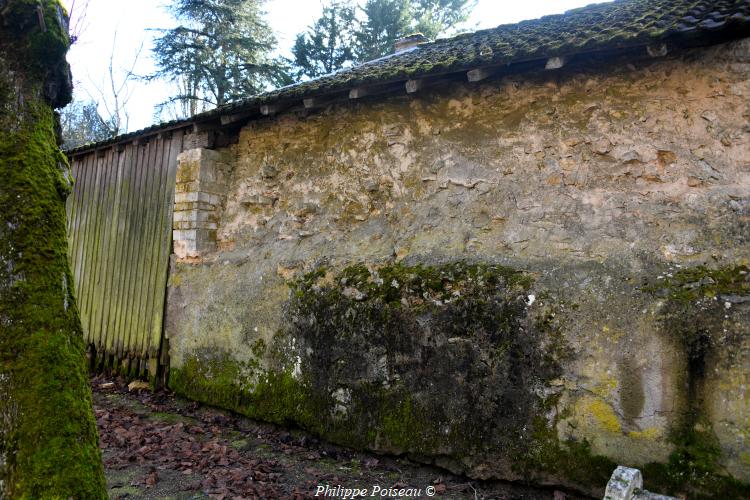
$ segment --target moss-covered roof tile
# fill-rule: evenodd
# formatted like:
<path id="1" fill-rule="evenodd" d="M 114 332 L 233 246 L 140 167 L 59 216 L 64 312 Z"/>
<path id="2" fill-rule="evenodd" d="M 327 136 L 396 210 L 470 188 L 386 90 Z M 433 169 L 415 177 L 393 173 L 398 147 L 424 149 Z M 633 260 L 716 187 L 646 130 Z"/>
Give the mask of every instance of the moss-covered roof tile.
<path id="1" fill-rule="evenodd" d="M 750 36 L 750 0 L 617 0 L 613 2 L 589 5 L 560 14 L 460 35 L 423 44 L 412 50 L 388 56 L 312 80 L 274 90 L 214 109 L 185 121 L 192 122 L 249 109 L 264 104 L 344 91 L 354 87 L 422 78 L 483 67 L 504 65 L 558 56 L 568 56 L 581 53 L 635 47 L 665 40 L 707 40 L 719 34 L 730 33 L 734 36 Z M 136 135 L 181 123 L 173 122 L 156 126 L 128 135 Z"/>

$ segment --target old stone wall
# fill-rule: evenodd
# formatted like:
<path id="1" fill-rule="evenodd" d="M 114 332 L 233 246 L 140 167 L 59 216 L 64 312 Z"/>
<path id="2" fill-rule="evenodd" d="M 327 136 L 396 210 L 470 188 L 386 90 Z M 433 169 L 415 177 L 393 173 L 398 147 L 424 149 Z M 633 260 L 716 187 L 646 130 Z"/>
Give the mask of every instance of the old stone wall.
<path id="1" fill-rule="evenodd" d="M 488 80 L 480 84 L 451 84 L 408 95 L 339 104 L 305 117 L 289 113 L 251 123 L 242 130 L 238 144 L 219 152 L 229 167 L 222 207 L 214 209 L 216 239 L 172 263 L 167 315 L 172 387 L 194 398 L 268 420 L 295 423 L 341 443 L 383 452 L 402 453 L 480 478 L 495 477 L 569 486 L 599 493 L 616 463 L 642 467 L 650 490 L 698 495 L 747 494 L 750 480 L 750 154 L 750 40 L 646 60 L 622 60 Z"/>

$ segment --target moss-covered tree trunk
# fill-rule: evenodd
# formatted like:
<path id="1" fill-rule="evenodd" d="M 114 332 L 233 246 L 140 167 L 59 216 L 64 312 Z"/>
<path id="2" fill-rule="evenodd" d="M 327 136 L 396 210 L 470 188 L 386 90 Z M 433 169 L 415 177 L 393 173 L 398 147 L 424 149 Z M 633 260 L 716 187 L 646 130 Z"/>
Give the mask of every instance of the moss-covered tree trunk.
<path id="1" fill-rule="evenodd" d="M 70 73 L 65 57 L 68 46 L 67 19 L 57 0 L 0 0 L 0 498 L 105 498 L 106 491 L 86 369 L 80 323 L 72 291 L 72 281 L 68 263 L 64 203 L 71 186 L 68 165 L 58 146 L 57 120 L 52 109 L 69 103 L 71 91 Z"/>

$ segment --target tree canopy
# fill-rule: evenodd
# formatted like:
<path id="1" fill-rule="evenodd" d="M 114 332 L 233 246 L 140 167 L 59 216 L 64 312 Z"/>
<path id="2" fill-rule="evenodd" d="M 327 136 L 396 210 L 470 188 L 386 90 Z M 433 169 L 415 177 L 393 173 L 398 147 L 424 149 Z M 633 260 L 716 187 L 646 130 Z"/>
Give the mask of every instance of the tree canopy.
<path id="1" fill-rule="evenodd" d="M 177 27 L 163 31 L 163 35 L 156 40 L 153 54 L 159 69 L 153 76 L 163 78 L 176 84 L 179 92 L 171 101 L 183 104 L 187 114 L 192 114 L 258 93 L 270 87 L 285 84 L 289 81 L 283 65 L 269 56 L 277 44 L 271 29 L 264 19 L 262 8 L 263 0 L 176 0 L 169 9 L 179 23 Z"/>
<path id="2" fill-rule="evenodd" d="M 113 119 L 106 120 L 99 114 L 96 103 L 92 101 L 74 101 L 60 111 L 60 122 L 64 149 L 72 149 L 90 143 L 99 142 L 114 137 L 117 132 Z"/>
<path id="3" fill-rule="evenodd" d="M 313 78 L 330 73 L 352 64 L 354 60 L 354 38 L 355 8 L 350 2 L 342 1 L 334 1 L 324 7 L 321 17 L 317 19 L 307 32 L 298 34 L 293 49 L 295 67 L 297 71 L 297 77 L 305 76 Z"/>
<path id="4" fill-rule="evenodd" d="M 400 37 L 419 32 L 431 39 L 454 32 L 457 25 L 467 19 L 476 2 L 475 0 L 367 0 L 361 8 L 351 0 L 333 0 L 324 7 L 322 15 L 305 32 L 298 34 L 292 51 L 294 56 L 293 62 L 297 78 L 307 77 L 312 78 L 336 71 L 351 65 L 375 59 L 392 53 L 394 44 Z"/>

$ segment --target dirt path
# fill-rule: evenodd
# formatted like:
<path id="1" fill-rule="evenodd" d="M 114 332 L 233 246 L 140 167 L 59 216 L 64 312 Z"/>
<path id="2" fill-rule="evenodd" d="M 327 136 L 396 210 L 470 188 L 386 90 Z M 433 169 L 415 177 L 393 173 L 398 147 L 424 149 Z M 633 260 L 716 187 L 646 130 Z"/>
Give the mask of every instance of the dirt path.
<path id="1" fill-rule="evenodd" d="M 416 464 L 404 458 L 385 457 L 361 453 L 328 444 L 300 431 L 291 431 L 275 426 L 254 421 L 179 398 L 166 391 L 129 390 L 122 382 L 99 377 L 93 380 L 95 410 L 100 433 L 110 498 L 136 499 L 169 498 L 175 499 L 314 498 L 318 487 L 360 489 L 367 489 L 369 498 L 374 487 L 403 489 L 402 495 L 380 496 L 381 492 L 372 498 L 413 498 L 414 490 L 421 489 L 421 498 L 429 498 L 428 491 L 443 499 L 485 498 L 534 500 L 539 499 L 572 500 L 580 497 L 556 491 L 538 489 L 498 482 L 479 482 L 456 476 L 436 468 Z"/>

